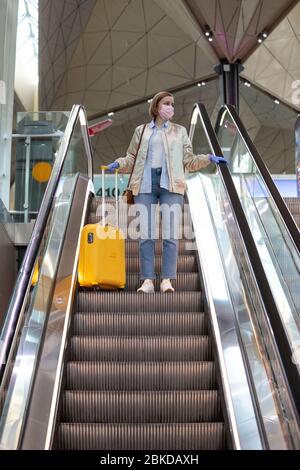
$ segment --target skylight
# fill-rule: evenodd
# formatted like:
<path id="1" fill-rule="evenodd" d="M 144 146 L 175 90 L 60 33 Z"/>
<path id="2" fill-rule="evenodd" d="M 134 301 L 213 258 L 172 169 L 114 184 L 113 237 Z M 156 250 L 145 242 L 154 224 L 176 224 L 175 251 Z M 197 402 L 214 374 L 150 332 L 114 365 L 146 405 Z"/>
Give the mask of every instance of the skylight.
<path id="1" fill-rule="evenodd" d="M 18 26 L 17 35 L 17 61 L 20 57 L 24 65 L 30 65 L 33 80 L 38 80 L 38 0 L 19 0 Z"/>

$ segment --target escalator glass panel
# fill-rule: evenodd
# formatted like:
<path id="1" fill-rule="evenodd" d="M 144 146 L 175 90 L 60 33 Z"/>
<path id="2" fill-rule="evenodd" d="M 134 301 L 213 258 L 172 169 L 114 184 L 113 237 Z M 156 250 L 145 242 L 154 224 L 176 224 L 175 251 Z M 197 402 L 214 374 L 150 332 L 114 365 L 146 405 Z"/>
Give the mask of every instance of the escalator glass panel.
<path id="1" fill-rule="evenodd" d="M 27 292 L 27 303 L 24 307 L 22 325 L 19 325 L 20 336 L 17 342 L 15 342 L 10 356 L 2 391 L 2 412 L 0 424 L 0 449 L 17 449 L 29 401 L 31 388 L 37 363 L 39 358 L 39 350 L 43 337 L 44 329 L 47 323 L 47 314 L 52 297 L 52 292 L 56 276 L 57 268 L 68 222 L 68 217 L 73 198 L 73 194 L 78 174 L 88 175 L 88 165 L 85 153 L 84 133 L 83 129 L 85 117 L 81 109 L 78 115 L 70 117 L 65 136 L 61 144 L 57 158 L 57 165 L 53 170 L 53 179 L 58 170 L 60 159 L 64 161 L 57 189 L 53 200 L 44 235 L 38 254 L 31 282 Z M 37 280 L 32 281 L 38 272 Z"/>
<path id="2" fill-rule="evenodd" d="M 264 308 L 236 221 L 233 208 L 220 173 L 214 164 L 211 172 L 203 172 L 190 174 L 188 180 L 188 187 L 190 203 L 194 214 L 193 221 L 196 231 L 199 217 L 199 232 L 203 248 L 203 259 L 207 259 L 207 270 L 212 272 L 211 277 L 215 294 L 216 311 L 224 308 L 226 299 L 233 312 L 236 328 L 243 353 L 243 359 L 247 369 L 252 391 L 252 401 L 256 403 L 257 412 L 260 418 L 269 447 L 275 449 L 282 449 L 286 447 L 285 437 L 289 432 L 277 414 L 279 407 L 279 401 L 272 377 L 266 365 L 270 351 L 264 345 L 262 339 L 266 328 Z M 258 449 L 257 434 L 255 434 L 255 420 L 248 415 L 247 427 L 243 421 L 249 410 L 248 395 L 242 396 L 240 386 L 238 390 L 231 392 L 236 398 L 233 403 L 239 429 L 241 444 L 251 446 Z M 214 153 L 211 137 L 204 123 L 202 112 L 195 106 L 192 122 L 191 133 L 194 153 Z M 231 346 L 229 340 L 231 332 L 228 328 L 224 333 L 223 339 L 225 344 L 224 355 L 228 376 L 231 377 L 232 391 L 242 376 L 242 368 L 233 367 L 237 350 Z M 220 279 L 217 275 L 217 262 L 212 252 L 213 237 L 215 237 L 221 263 L 220 272 L 224 272 L 226 282 L 222 290 Z M 231 146 L 232 134 L 227 136 L 226 145 Z M 204 235 L 211 223 L 211 234 Z M 206 211 L 210 214 L 207 220 L 203 218 Z"/>
<path id="3" fill-rule="evenodd" d="M 263 178 L 249 149 L 244 140 L 241 132 L 228 109 L 224 109 L 217 132 L 217 136 L 224 155 L 229 163 L 229 168 L 249 225 L 275 300 L 292 347 L 296 357 L 300 344 L 300 257 L 297 249 Z M 299 369 L 299 360 L 297 364 Z"/>

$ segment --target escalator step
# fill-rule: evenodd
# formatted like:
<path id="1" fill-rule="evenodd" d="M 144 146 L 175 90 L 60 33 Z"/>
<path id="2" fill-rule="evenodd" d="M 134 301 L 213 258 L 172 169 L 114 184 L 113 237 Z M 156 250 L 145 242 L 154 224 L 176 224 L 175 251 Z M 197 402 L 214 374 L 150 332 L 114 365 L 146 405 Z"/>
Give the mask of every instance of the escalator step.
<path id="1" fill-rule="evenodd" d="M 285 202 L 288 208 L 293 215 L 297 214 L 300 215 L 300 203 L 299 198 L 295 198 L 290 201 L 289 200 L 285 200 Z"/>
<path id="2" fill-rule="evenodd" d="M 135 217 L 129 217 L 127 221 L 125 214 L 119 220 L 119 227 L 123 232 L 125 236 L 125 239 L 134 240 L 138 240 L 141 236 L 141 231 L 140 227 L 135 220 Z M 182 221 L 178 225 L 177 237 L 185 239 L 188 238 L 194 238 L 193 227 L 190 221 Z M 158 223 L 155 227 L 155 238 L 162 238 L 162 225 Z M 88 219 L 88 224 L 95 224 L 99 223 L 101 216 L 99 217 L 92 215 L 90 215 Z M 106 220 L 106 223 L 114 226 L 118 226 L 116 221 L 113 217 L 113 220 Z"/>
<path id="3" fill-rule="evenodd" d="M 148 312 L 142 315 L 136 312 L 134 313 L 91 313 L 75 314 L 74 319 L 74 335 L 97 335 L 114 336 L 123 335 L 127 336 L 142 335 L 148 336 L 163 335 L 205 335 L 207 331 L 206 319 L 204 313 L 192 312 L 177 313 L 177 312 L 156 313 Z"/>
<path id="4" fill-rule="evenodd" d="M 200 282 L 198 273 L 190 273 L 184 272 L 186 273 L 177 273 L 177 279 L 172 280 L 172 285 L 176 291 L 196 291 L 200 289 Z M 137 273 L 127 273 L 126 278 L 126 286 L 125 291 L 136 291 L 141 285 L 140 275 Z M 157 277 L 154 283 L 155 290 L 158 291 L 160 287 L 161 278 Z"/>
<path id="5" fill-rule="evenodd" d="M 67 391 L 63 397 L 63 408 L 62 421 L 84 423 L 88 422 L 101 423 L 172 423 L 203 422 L 222 421 L 220 403 L 217 390 L 199 390 L 197 391 L 147 391 L 99 392 Z"/>
<path id="6" fill-rule="evenodd" d="M 195 250 L 198 248 L 193 240 L 179 239 L 178 248 L 178 252 L 180 256 L 180 254 L 191 255 L 195 254 Z M 125 251 L 126 251 L 126 255 L 130 256 L 134 255 L 135 256 L 139 255 L 139 241 L 137 240 L 126 240 Z M 155 244 L 155 253 L 158 255 L 162 253 L 162 246 L 163 244 L 161 240 L 157 240 Z"/>
<path id="7" fill-rule="evenodd" d="M 132 450 L 137 449 L 142 450 L 146 449 L 163 450 L 182 450 L 186 449 L 193 450 L 217 450 L 225 448 L 226 443 L 224 423 L 192 423 L 170 424 L 109 424 L 81 423 L 75 424 L 63 423 L 59 426 L 58 435 L 58 445 L 59 449 L 66 450 L 76 449 L 81 450 L 98 450 L 102 449 L 117 450 Z"/>
<path id="8" fill-rule="evenodd" d="M 118 336 L 116 337 L 76 336 L 71 337 L 71 360 L 78 361 L 193 361 L 210 360 L 212 355 L 210 338 L 207 336 L 147 336 L 132 337 Z"/>
<path id="9" fill-rule="evenodd" d="M 139 213 L 134 211 L 129 213 L 123 209 L 119 209 L 119 226 L 124 230 L 133 227 L 135 231 L 138 231 L 140 222 L 139 217 Z M 88 217 L 87 222 L 89 224 L 93 224 L 102 223 L 102 207 L 100 206 L 98 212 L 91 212 Z M 111 212 L 107 211 L 106 214 L 105 223 L 116 226 L 117 222 L 116 216 L 114 207 Z M 185 213 L 187 214 L 182 214 L 181 219 L 178 219 L 179 225 L 186 227 L 191 227 L 192 223 L 191 218 L 189 213 Z M 162 222 L 157 216 L 155 224 L 156 224 L 156 228 L 162 227 Z"/>
<path id="10" fill-rule="evenodd" d="M 194 255 L 179 255 L 177 261 L 177 273 L 184 272 L 197 272 L 197 266 L 196 259 Z M 130 273 L 131 272 L 140 272 L 140 265 L 139 256 L 127 256 L 126 259 L 126 272 Z M 161 272 L 162 258 L 161 256 L 155 256 L 155 270 L 157 273 Z"/>
<path id="11" fill-rule="evenodd" d="M 216 374 L 214 362 L 184 362 L 179 362 L 83 362 L 68 362 L 67 367 L 67 389 L 72 390 L 105 390 L 109 391 L 140 390 L 160 391 L 167 390 L 210 390 L 216 388 Z"/>
<path id="12" fill-rule="evenodd" d="M 289 210 L 293 215 L 293 216 L 298 215 L 299 217 L 300 213 L 300 203 L 291 203 L 287 204 L 287 206 Z"/>
<path id="13" fill-rule="evenodd" d="M 173 312 L 177 311 L 184 312 L 196 312 L 203 311 L 202 304 L 202 295 L 200 291 L 195 292 L 191 291 L 168 293 L 155 292 L 154 294 L 146 294 L 134 292 L 126 292 L 122 291 L 112 292 L 100 291 L 79 291 L 77 297 L 77 312 L 108 312 L 149 312 Z"/>
<path id="14" fill-rule="evenodd" d="M 127 218 L 129 224 L 133 219 L 137 219 L 140 215 L 140 212 L 137 206 L 130 206 L 123 204 L 119 204 L 118 213 L 119 211 L 119 220 L 126 220 L 125 217 Z M 92 203 L 90 207 L 89 214 L 89 220 L 94 220 L 96 221 L 91 223 L 97 223 L 101 220 L 102 216 L 102 201 L 100 198 L 96 203 Z M 116 219 L 115 200 L 105 198 L 106 209 L 106 220 L 115 225 Z M 185 206 L 181 216 L 184 222 L 191 222 L 191 217 L 189 207 Z M 160 222 L 158 221 L 161 220 L 161 215 L 159 212 L 159 204 L 156 207 L 156 222 Z"/>
<path id="15" fill-rule="evenodd" d="M 296 223 L 296 224 L 300 230 L 300 215 L 298 214 L 293 214 L 294 219 Z"/>

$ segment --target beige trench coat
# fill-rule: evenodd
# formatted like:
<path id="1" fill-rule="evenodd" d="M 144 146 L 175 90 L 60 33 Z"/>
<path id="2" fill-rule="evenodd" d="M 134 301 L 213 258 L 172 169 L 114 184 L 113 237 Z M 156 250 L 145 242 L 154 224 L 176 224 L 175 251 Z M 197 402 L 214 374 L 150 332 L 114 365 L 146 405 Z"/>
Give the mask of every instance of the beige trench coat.
<path id="1" fill-rule="evenodd" d="M 209 155 L 197 155 L 193 154 L 193 148 L 185 127 L 171 122 L 170 121 L 168 127 L 163 130 L 163 141 L 166 157 L 167 155 L 167 165 L 169 177 L 169 191 L 184 194 L 186 187 L 184 170 L 191 171 L 196 171 L 209 165 L 210 164 Z M 152 128 L 147 124 L 143 135 L 134 170 L 131 179 L 129 189 L 131 189 L 134 195 L 138 194 L 142 179 L 144 170 L 150 136 L 152 135 Z M 143 128 L 143 124 L 136 128 L 127 151 L 126 156 L 116 159 L 120 166 L 121 171 L 130 173 L 133 167 L 136 153 Z"/>

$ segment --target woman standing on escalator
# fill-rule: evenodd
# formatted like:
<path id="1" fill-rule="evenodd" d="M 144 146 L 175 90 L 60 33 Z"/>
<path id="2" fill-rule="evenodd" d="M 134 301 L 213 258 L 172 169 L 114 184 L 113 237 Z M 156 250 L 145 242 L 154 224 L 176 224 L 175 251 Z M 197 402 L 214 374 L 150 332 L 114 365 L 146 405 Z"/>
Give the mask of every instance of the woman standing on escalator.
<path id="1" fill-rule="evenodd" d="M 227 160 L 211 155 L 195 155 L 185 127 L 171 122 L 174 112 L 174 96 L 167 92 L 159 92 L 152 99 L 149 110 L 149 114 L 152 119 L 150 123 L 138 126 L 135 130 L 125 157 L 119 158 L 108 166 L 109 170 L 121 169 L 132 173 L 129 189 L 133 192 L 135 204 L 141 204 L 145 210 L 141 211 L 141 221 L 140 226 L 143 232 L 139 246 L 141 272 L 140 277 L 143 282 L 137 292 L 153 293 L 155 274 L 154 266 L 155 222 L 155 211 L 154 209 L 159 201 L 162 215 L 163 241 L 161 282 L 160 287 L 161 292 L 175 292 L 170 280 L 176 279 L 177 270 L 179 214 L 182 210 L 184 193 L 186 187 L 184 171 L 196 171 L 207 166 L 212 161 L 217 164 Z M 170 218 L 171 212 L 175 216 Z"/>

